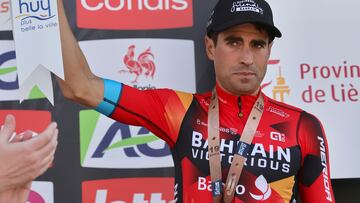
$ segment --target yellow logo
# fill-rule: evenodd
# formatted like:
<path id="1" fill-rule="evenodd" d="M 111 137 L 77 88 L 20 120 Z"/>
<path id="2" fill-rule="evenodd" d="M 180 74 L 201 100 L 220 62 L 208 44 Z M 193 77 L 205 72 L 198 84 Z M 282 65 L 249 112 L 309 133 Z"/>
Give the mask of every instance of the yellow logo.
<path id="1" fill-rule="evenodd" d="M 272 96 L 273 99 L 283 102 L 285 101 L 285 94 L 289 96 L 290 94 L 290 89 L 288 85 L 286 83 L 286 78 L 282 76 L 281 67 L 282 66 L 278 66 L 278 75 L 276 79 L 276 83 L 273 88 L 272 91 L 273 95 Z M 280 60 L 269 60 L 268 65 L 278 65 L 280 62 Z M 263 89 L 268 86 L 273 82 L 271 80 L 269 83 L 265 83 L 262 87 Z"/>

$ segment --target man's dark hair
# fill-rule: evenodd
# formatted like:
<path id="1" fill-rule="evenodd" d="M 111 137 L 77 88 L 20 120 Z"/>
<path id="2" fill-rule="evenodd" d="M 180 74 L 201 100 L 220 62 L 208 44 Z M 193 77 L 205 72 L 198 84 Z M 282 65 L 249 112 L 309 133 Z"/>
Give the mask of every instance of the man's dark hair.
<path id="1" fill-rule="evenodd" d="M 270 30 L 266 25 L 259 23 L 252 23 L 258 31 L 262 32 L 264 31 L 268 34 L 269 38 L 269 40 L 268 44 L 272 43 L 275 38 L 274 34 L 271 32 L 271 28 Z M 212 32 L 214 33 L 209 33 L 209 35 L 208 35 L 213 41 L 215 45 L 216 46 L 218 38 L 218 36 L 219 32 Z"/>

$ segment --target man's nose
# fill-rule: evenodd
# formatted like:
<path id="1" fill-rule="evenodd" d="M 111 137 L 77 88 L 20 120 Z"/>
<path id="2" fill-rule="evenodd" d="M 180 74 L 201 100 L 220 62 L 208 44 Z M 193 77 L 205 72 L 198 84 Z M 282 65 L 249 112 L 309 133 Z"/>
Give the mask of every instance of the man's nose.
<path id="1" fill-rule="evenodd" d="M 252 65 L 254 61 L 253 62 L 254 58 L 253 53 L 252 54 L 251 48 L 247 47 L 243 47 L 240 52 L 239 55 L 239 63 L 246 65 Z"/>

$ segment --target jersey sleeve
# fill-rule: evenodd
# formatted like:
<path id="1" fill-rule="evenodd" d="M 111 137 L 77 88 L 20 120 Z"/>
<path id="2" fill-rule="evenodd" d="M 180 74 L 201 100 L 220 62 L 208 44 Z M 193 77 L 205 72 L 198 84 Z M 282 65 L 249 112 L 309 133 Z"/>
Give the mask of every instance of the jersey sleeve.
<path id="1" fill-rule="evenodd" d="M 319 120 L 315 117 L 305 112 L 303 112 L 300 117 L 298 129 L 298 139 L 301 149 L 302 156 L 301 167 L 299 174 L 299 190 L 302 201 L 306 203 L 319 202 L 319 203 L 326 202 L 335 202 L 330 177 L 330 166 L 329 161 L 327 140 L 322 126 Z"/>
<path id="2" fill-rule="evenodd" d="M 183 118 L 187 110 L 191 103 L 193 98 L 192 94 L 175 91 L 170 89 L 140 90 L 126 85 L 122 85 L 122 89 L 116 106 L 114 110 L 109 116 L 115 120 L 130 125 L 143 126 L 168 143 L 170 147 L 173 147 L 176 142 L 177 138 Z"/>

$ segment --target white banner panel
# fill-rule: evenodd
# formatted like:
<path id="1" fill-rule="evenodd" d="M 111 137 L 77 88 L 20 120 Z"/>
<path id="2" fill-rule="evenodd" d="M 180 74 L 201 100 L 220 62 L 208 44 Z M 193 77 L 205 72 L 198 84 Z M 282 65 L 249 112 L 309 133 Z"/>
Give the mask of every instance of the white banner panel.
<path id="1" fill-rule="evenodd" d="M 149 39 L 115 39 L 113 40 L 106 40 L 84 41 L 79 43 L 93 72 L 98 76 L 115 80 L 121 82 L 139 89 L 148 89 L 161 88 L 165 87 L 188 92 L 196 92 L 194 48 L 194 42 L 189 40 Z M 172 167 L 173 163 L 169 148 L 163 141 L 156 137 L 145 128 L 125 125 L 114 121 L 92 110 L 85 110 L 80 112 L 80 134 L 81 156 L 81 164 L 83 167 L 104 168 L 149 168 Z"/>
<path id="2" fill-rule="evenodd" d="M 90 65 L 93 72 L 98 76 L 116 80 L 140 89 L 159 88 L 170 88 L 190 92 L 196 92 L 195 71 L 194 46 L 193 40 L 151 39 L 116 39 L 112 40 L 104 40 L 84 41 L 79 43 Z M 143 67 L 144 62 L 149 69 Z"/>
<path id="3" fill-rule="evenodd" d="M 8 40 L 0 40 L 0 101 L 15 101 L 19 100 L 22 101 L 26 99 L 36 99 L 45 98 L 44 92 L 52 92 L 48 95 L 51 100 L 53 100 L 52 89 L 52 83 L 51 76 L 49 72 L 43 68 L 38 69 L 32 73 L 41 77 L 41 79 L 37 81 L 31 80 L 27 80 L 24 85 L 19 88 L 18 72 L 17 65 L 14 41 Z"/>
<path id="4" fill-rule="evenodd" d="M 52 182 L 33 181 L 32 184 L 31 189 L 27 203 L 54 203 L 54 187 Z"/>
<path id="5" fill-rule="evenodd" d="M 360 162 L 351 160 L 360 153 L 360 148 L 356 146 L 360 141 L 360 137 L 356 127 L 359 123 L 358 118 L 360 114 L 359 102 L 360 82 L 360 60 L 358 48 L 360 44 L 360 32 L 358 12 L 360 1 L 346 1 L 340 4 L 336 0 L 302 1 L 268 0 L 274 11 L 274 22 L 283 33 L 283 38 L 275 40 L 271 59 L 275 60 L 268 67 L 268 72 L 263 84 L 270 84 L 263 89 L 269 96 L 286 102 L 301 108 L 317 116 L 322 121 L 328 140 L 330 152 L 331 178 L 349 178 L 360 177 Z"/>
<path id="6" fill-rule="evenodd" d="M 10 0 L 0 0 L 0 31 L 5 31 L 12 30 L 11 17 Z"/>
<path id="7" fill-rule="evenodd" d="M 12 0 L 12 14 L 14 38 L 16 44 L 17 62 L 20 87 L 24 85 L 31 85 L 35 82 L 48 98 L 53 105 L 53 96 L 52 87 L 47 87 L 52 83 L 38 83 L 45 76 L 51 74 L 45 69 L 49 70 L 61 78 L 64 78 L 60 39 L 60 35 L 56 1 L 44 0 L 40 1 L 24 0 Z M 25 82 L 28 80 L 32 80 L 29 82 Z"/>
<path id="8" fill-rule="evenodd" d="M 6 40 L 0 40 L 0 101 L 6 101 L 17 100 L 19 99 L 18 92 L 19 85 L 18 84 L 17 68 L 16 63 L 16 58 L 14 41 Z"/>

